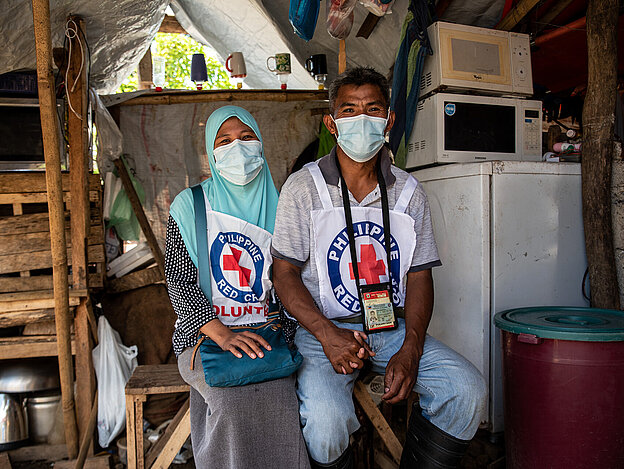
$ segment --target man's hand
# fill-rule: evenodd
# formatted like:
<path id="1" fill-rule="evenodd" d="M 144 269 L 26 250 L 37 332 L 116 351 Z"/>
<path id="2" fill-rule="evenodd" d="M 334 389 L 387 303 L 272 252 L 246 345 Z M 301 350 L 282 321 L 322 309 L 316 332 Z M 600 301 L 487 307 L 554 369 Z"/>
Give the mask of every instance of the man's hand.
<path id="1" fill-rule="evenodd" d="M 336 373 L 343 374 L 351 374 L 357 369 L 361 369 L 363 365 L 363 360 L 375 355 L 365 341 L 368 337 L 363 332 L 339 328 L 330 323 L 325 329 L 323 333 L 318 335 L 325 354 L 331 363 Z"/>
<path id="2" fill-rule="evenodd" d="M 385 393 L 382 395 L 382 399 L 391 404 L 397 403 L 407 398 L 415 385 L 421 354 L 416 347 L 407 347 L 404 345 L 389 361 L 385 371 L 384 382 L 384 389 Z"/>

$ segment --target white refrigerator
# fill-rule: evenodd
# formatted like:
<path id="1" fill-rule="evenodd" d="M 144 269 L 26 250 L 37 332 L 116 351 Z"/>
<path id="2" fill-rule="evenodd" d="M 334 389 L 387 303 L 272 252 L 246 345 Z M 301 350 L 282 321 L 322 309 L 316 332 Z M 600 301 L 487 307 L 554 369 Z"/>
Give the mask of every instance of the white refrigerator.
<path id="1" fill-rule="evenodd" d="M 548 305 L 589 306 L 582 293 L 582 285 L 586 264 L 582 217 L 580 163 L 557 163 L 493 161 L 480 163 L 453 164 L 428 168 L 411 172 L 425 188 L 430 204 L 436 242 L 443 265 L 433 269 L 435 295 L 434 312 L 428 332 L 469 359 L 483 374 L 489 385 L 488 413 L 484 422 L 492 433 L 503 431 L 503 408 L 500 334 L 492 323 L 495 313 L 511 308 Z"/>

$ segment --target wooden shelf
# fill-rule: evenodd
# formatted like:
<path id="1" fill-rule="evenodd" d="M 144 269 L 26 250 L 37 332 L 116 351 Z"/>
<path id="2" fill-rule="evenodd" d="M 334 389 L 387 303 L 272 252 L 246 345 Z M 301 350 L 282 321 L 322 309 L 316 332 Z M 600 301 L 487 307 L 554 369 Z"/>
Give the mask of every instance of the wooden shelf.
<path id="1" fill-rule="evenodd" d="M 54 308 L 54 300 L 53 291 L 47 290 L 45 291 L 8 293 L 0 294 L 0 313 L 21 311 L 42 310 Z M 87 296 L 87 290 L 69 290 L 69 306 L 72 307 L 78 306 L 80 299 Z"/>
<path id="2" fill-rule="evenodd" d="M 208 90 L 198 91 L 176 90 L 165 90 L 161 92 L 146 92 L 118 104 L 122 106 L 150 104 L 175 104 L 226 101 L 267 101 L 282 102 L 305 101 L 319 101 L 324 102 L 328 100 L 328 92 L 325 90 L 287 90 L 271 89 L 269 90 Z M 111 106 L 116 105 L 112 102 Z"/>
<path id="3" fill-rule="evenodd" d="M 58 356 L 56 336 L 47 336 L 20 336 L 16 337 L 0 338 L 0 360 L 20 358 L 42 357 L 53 356 Z M 75 355 L 75 341 L 72 335 L 71 345 L 72 351 L 72 355 Z"/>

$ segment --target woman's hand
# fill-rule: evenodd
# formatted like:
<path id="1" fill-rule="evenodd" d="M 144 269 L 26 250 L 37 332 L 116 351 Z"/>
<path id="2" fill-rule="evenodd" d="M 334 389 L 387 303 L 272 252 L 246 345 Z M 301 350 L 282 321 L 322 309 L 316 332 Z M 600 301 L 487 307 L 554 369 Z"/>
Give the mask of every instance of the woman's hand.
<path id="1" fill-rule="evenodd" d="M 227 327 L 217 318 L 203 325 L 200 329 L 200 331 L 215 342 L 222 350 L 230 352 L 238 358 L 242 358 L 242 352 L 246 353 L 250 358 L 255 359 L 256 357 L 263 358 L 264 354 L 261 347 L 269 351 L 271 350 L 269 343 L 260 335 L 247 331 L 236 332 Z"/>
<path id="2" fill-rule="evenodd" d="M 263 347 L 268 351 L 272 350 L 269 344 L 264 338 L 257 334 L 248 331 L 236 332 L 228 329 L 229 334 L 224 334 L 225 336 L 222 340 L 212 339 L 225 351 L 229 351 L 238 358 L 242 358 L 242 354 L 241 351 L 247 354 L 250 358 L 255 359 L 256 357 L 263 358 L 264 354 L 261 347 Z"/>

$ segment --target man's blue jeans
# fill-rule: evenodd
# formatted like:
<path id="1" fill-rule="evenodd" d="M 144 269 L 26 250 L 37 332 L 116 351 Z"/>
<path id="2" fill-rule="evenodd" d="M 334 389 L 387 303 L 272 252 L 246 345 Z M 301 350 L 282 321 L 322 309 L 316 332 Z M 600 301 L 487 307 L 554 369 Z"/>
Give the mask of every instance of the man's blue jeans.
<path id="1" fill-rule="evenodd" d="M 297 392 L 300 403 L 300 415 L 304 436 L 311 458 L 320 463 L 332 463 L 348 448 L 350 434 L 359 428 L 352 397 L 353 386 L 359 372 L 348 375 L 337 374 L 324 353 L 320 341 L 300 326 L 296 333 L 295 342 L 304 359 L 297 376 Z M 443 431 L 459 439 L 467 440 L 473 437 L 479 425 L 485 408 L 487 396 L 486 384 L 480 372 L 465 358 L 432 337 L 427 335 L 414 389 L 419 395 L 419 401 L 425 417 Z M 404 319 L 398 319 L 399 325 L 397 329 L 369 335 L 369 345 L 376 354 L 371 360 L 373 372 L 384 374 L 388 361 L 401 347 L 405 334 Z M 338 327 L 362 331 L 362 324 L 357 324 L 334 322 Z"/>

